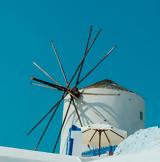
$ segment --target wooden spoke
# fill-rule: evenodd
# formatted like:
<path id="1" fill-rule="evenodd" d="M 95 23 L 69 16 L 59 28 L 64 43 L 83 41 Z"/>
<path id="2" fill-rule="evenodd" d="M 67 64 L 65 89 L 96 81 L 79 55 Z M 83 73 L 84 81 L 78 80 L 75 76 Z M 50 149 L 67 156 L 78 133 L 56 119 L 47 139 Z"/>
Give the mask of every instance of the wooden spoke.
<path id="1" fill-rule="evenodd" d="M 55 152 L 57 145 L 61 135 L 63 127 L 66 121 L 68 114 L 71 104 L 72 100 L 70 100 L 67 110 L 66 114 L 65 115 L 64 119 L 61 126 L 57 139 L 53 149 L 53 152 Z"/>
<path id="2" fill-rule="evenodd" d="M 56 88 L 54 88 L 50 86 L 46 86 L 41 84 L 35 83 L 32 82 L 32 86 L 33 85 L 45 88 L 54 90 Z"/>
<path id="3" fill-rule="evenodd" d="M 63 76 L 67 86 L 68 82 L 66 75 L 64 71 L 64 68 L 63 67 L 60 59 L 56 48 L 53 42 L 54 41 L 51 41 L 51 45 L 55 54 L 59 65 Z"/>
<path id="4" fill-rule="evenodd" d="M 82 128 L 83 125 L 79 114 L 79 113 L 75 103 L 74 99 L 72 99 L 73 101 L 73 105 L 75 109 L 79 122 Z"/>
<path id="5" fill-rule="evenodd" d="M 64 93 L 61 97 L 59 101 L 45 114 L 32 128 L 27 134 L 28 135 L 29 135 L 38 127 L 49 114 L 59 105 L 64 98 L 65 98 L 66 94 Z"/>
<path id="6" fill-rule="evenodd" d="M 99 157 L 101 153 L 100 154 L 101 148 L 101 133 L 103 132 L 99 131 Z"/>
<path id="7" fill-rule="evenodd" d="M 84 54 L 85 55 L 88 49 L 89 44 L 90 40 L 93 27 L 92 25 L 90 28 L 90 29 L 87 42 Z M 85 60 L 83 60 L 83 61 L 80 68 L 76 82 L 76 85 L 78 83 L 82 70 L 84 63 Z"/>
<path id="8" fill-rule="evenodd" d="M 119 96 L 121 94 L 109 94 L 97 93 L 90 93 L 84 92 L 80 94 L 87 95 L 98 95 L 111 96 Z"/>
<path id="9" fill-rule="evenodd" d="M 46 132 L 55 114 L 60 104 L 60 101 L 59 103 L 54 110 L 54 111 L 51 116 L 50 119 L 47 124 L 43 132 L 42 131 L 42 135 L 41 135 L 35 148 L 35 150 L 37 150 Z"/>
<path id="10" fill-rule="evenodd" d="M 82 132 L 83 133 L 87 132 L 91 130 L 91 128 L 88 129 Z"/>
<path id="11" fill-rule="evenodd" d="M 50 73 L 48 73 L 41 67 L 35 62 L 32 63 L 42 72 L 49 78 L 54 82 L 59 85 L 61 85 L 57 82 L 59 81 L 57 81 L 52 77 L 48 74 Z"/>
<path id="12" fill-rule="evenodd" d="M 81 78 L 77 84 L 78 85 L 79 84 L 93 72 L 105 59 L 109 56 L 116 47 L 117 46 L 113 46 L 105 56 L 92 68 L 82 79 Z"/>
<path id="13" fill-rule="evenodd" d="M 103 131 L 106 137 L 109 144 L 111 145 L 111 143 L 107 134 L 105 130 Z"/>
<path id="14" fill-rule="evenodd" d="M 99 30 L 95 37 L 91 43 L 90 47 L 87 49 L 87 51 L 81 60 L 78 66 L 70 80 L 68 84 L 70 85 L 76 75 L 78 71 L 81 66 L 81 65 L 87 56 L 93 45 L 98 37 L 102 30 Z M 77 84 L 76 83 L 76 85 L 77 85 Z"/>
<path id="15" fill-rule="evenodd" d="M 97 132 L 97 131 L 96 129 L 93 135 L 92 135 L 89 141 L 89 144 L 91 142 Z"/>
<path id="16" fill-rule="evenodd" d="M 112 132 L 117 135 L 121 138 L 124 139 L 124 137 L 112 130 L 109 130 Z"/>
<path id="17" fill-rule="evenodd" d="M 32 76 L 32 80 L 33 80 L 46 85 L 57 89 L 58 90 L 63 91 L 67 91 L 67 89 L 65 87 L 54 84 L 40 79 L 33 77 Z"/>

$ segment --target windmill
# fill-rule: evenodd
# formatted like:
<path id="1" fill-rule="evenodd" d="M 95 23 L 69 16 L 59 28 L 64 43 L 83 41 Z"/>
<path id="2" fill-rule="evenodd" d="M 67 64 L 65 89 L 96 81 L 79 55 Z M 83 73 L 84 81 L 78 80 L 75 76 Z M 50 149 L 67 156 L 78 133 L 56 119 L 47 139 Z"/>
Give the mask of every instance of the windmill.
<path id="1" fill-rule="evenodd" d="M 62 93 L 60 98 L 48 112 L 36 123 L 28 133 L 29 136 L 44 120 L 46 118 L 51 114 L 52 114 L 49 120 L 40 137 L 35 148 L 35 150 L 37 150 L 47 130 L 57 111 L 60 106 L 61 103 L 68 94 L 70 96 L 70 100 L 64 117 L 58 134 L 57 139 L 54 145 L 53 152 L 55 152 L 58 143 L 65 123 L 72 103 L 72 105 L 73 105 L 79 122 L 80 126 L 83 126 L 83 123 L 77 107 L 75 103 L 78 100 L 84 95 L 120 95 L 118 94 L 103 94 L 93 93 L 86 94 L 80 91 L 79 84 L 85 80 L 108 56 L 115 50 L 116 46 L 113 46 L 103 57 L 100 61 L 96 63 L 94 67 L 89 70 L 84 76 L 81 76 L 84 65 L 86 58 L 94 44 L 100 34 L 102 30 L 101 29 L 97 32 L 92 40 L 91 41 L 91 37 L 93 30 L 93 26 L 91 26 L 89 32 L 85 50 L 84 54 L 80 62 L 72 76 L 70 80 L 66 77 L 66 73 L 65 72 L 58 53 L 53 41 L 51 41 L 51 46 L 53 50 L 57 60 L 63 77 L 65 82 L 65 86 L 61 84 L 40 66 L 35 62 L 33 62 L 34 65 L 52 81 L 53 82 L 49 82 L 35 77 L 32 77 L 33 84 L 39 86 L 46 88 L 55 89 L 61 92 Z M 71 84 L 74 80 L 74 85 L 75 86 L 71 87 Z"/>

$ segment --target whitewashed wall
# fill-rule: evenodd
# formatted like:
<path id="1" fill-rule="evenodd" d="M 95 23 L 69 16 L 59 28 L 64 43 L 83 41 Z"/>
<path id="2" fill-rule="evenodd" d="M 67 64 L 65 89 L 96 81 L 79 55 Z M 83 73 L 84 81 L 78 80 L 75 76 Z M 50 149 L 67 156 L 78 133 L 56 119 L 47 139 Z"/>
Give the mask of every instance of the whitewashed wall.
<path id="1" fill-rule="evenodd" d="M 80 162 L 82 161 L 78 158 L 74 156 L 59 155 L 59 154 L 48 153 L 36 151 L 20 149 L 14 148 L 4 147 L 0 147 L 0 162 Z"/>

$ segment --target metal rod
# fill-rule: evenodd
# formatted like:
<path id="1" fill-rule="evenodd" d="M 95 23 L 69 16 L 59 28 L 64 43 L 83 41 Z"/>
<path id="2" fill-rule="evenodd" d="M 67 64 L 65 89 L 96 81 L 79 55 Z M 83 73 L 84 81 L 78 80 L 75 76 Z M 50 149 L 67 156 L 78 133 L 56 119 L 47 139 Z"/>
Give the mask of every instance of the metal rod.
<path id="1" fill-rule="evenodd" d="M 48 74 L 50 73 L 48 73 L 41 67 L 35 62 L 33 60 L 33 64 L 42 72 L 53 81 L 57 84 L 60 85 L 58 82 L 59 81 L 57 81 L 52 77 Z"/>
<path id="2" fill-rule="evenodd" d="M 61 72 L 63 76 L 67 86 L 68 82 L 66 75 L 64 71 L 64 68 L 63 67 L 60 59 L 56 48 L 53 42 L 54 41 L 51 41 L 51 45 L 53 50 L 55 54 L 59 65 L 61 70 Z"/>
<path id="3" fill-rule="evenodd" d="M 92 68 L 82 79 L 80 79 L 77 85 L 78 85 L 87 77 L 101 64 L 112 52 L 116 47 L 117 46 L 113 46 L 105 56 Z"/>

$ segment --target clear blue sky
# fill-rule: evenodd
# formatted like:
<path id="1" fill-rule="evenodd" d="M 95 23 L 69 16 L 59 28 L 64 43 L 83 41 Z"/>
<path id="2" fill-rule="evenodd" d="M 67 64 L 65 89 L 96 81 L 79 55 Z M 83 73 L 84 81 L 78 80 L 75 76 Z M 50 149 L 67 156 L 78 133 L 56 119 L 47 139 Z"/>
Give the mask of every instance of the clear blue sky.
<path id="1" fill-rule="evenodd" d="M 46 77 L 38 71 L 32 64 L 33 59 L 37 62 L 56 78 L 63 81 L 55 58 L 50 45 L 50 39 L 54 40 L 65 68 L 68 77 L 70 78 L 83 53 L 90 24 L 94 24 L 96 32 L 101 27 L 103 30 L 102 34 L 96 43 L 88 59 L 84 73 L 99 60 L 112 45 L 116 44 L 118 49 L 103 63 L 101 67 L 84 82 L 83 86 L 105 78 L 111 79 L 144 97 L 146 102 L 146 126 L 160 125 L 160 102 L 159 98 L 160 86 L 160 77 L 159 73 L 160 65 L 160 8 L 160 4 L 158 0 L 136 0 L 132 1 L 124 0 L 119 1 L 113 0 L 84 0 L 78 1 L 70 0 L 66 1 L 58 0 L 30 0 L 24 1 L 20 0 L 0 1 L 0 80 L 0 137 L 0 145 L 32 149 L 36 142 L 44 125 L 38 129 L 32 136 L 28 137 L 25 135 L 29 129 L 46 111 L 52 107 L 59 95 L 53 91 L 31 86 L 30 80 L 30 76 L 34 75 L 44 79 Z M 53 124 L 50 128 L 39 150 L 48 151 L 53 147 L 55 134 L 60 124 L 62 106 L 59 114 Z"/>

